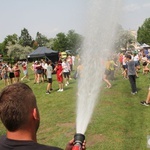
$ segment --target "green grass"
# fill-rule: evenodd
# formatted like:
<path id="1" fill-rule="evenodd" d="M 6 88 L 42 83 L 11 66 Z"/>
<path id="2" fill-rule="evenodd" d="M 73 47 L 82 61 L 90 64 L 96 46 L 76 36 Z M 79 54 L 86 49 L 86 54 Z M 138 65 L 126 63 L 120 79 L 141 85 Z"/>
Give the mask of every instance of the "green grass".
<path id="1" fill-rule="evenodd" d="M 137 83 L 138 91 L 137 95 L 131 95 L 130 91 L 131 91 L 130 85 L 128 80 L 123 79 L 119 71 L 116 76 L 116 80 L 112 82 L 112 89 L 106 89 L 102 86 L 101 90 L 96 107 L 94 110 L 92 118 L 85 134 L 87 143 L 87 149 L 91 150 L 147 150 L 147 135 L 150 135 L 150 107 L 147 107 L 140 105 L 140 101 L 146 99 L 148 88 L 150 81 L 150 75 L 142 75 L 142 73 L 139 74 L 140 77 L 137 79 Z M 37 134 L 39 143 L 58 146 L 64 148 L 66 144 L 69 140 L 73 138 L 75 132 L 76 132 L 75 128 L 76 112 L 75 114 L 76 106 L 76 93 L 77 81 L 73 79 L 70 81 L 70 85 L 65 88 L 64 92 L 60 93 L 56 92 L 58 88 L 58 85 L 54 74 L 53 77 L 53 92 L 49 95 L 45 95 L 47 83 L 42 83 L 39 85 L 33 84 L 33 76 L 30 71 L 31 82 L 27 82 L 32 88 L 37 98 L 37 101 L 41 116 L 41 124 Z M 4 134 L 5 130 L 1 122 L 0 125 L 0 135 Z M 3 82 L 0 80 L 1 90 L 3 86 L 4 88 Z"/>

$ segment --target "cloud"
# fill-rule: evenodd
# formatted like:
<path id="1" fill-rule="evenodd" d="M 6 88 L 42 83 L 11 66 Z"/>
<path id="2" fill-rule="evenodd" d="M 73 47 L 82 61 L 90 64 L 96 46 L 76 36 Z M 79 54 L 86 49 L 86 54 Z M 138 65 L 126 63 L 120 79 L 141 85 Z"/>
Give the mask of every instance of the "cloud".
<path id="1" fill-rule="evenodd" d="M 125 6 L 123 9 L 124 11 L 129 12 L 133 12 L 138 10 L 141 9 L 141 6 L 137 4 L 132 4 Z"/>

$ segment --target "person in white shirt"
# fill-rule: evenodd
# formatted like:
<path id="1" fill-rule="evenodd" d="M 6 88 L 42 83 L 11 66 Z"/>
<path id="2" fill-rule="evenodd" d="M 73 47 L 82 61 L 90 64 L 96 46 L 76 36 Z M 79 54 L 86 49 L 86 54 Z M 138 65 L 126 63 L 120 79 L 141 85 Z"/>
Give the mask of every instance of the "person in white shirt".
<path id="1" fill-rule="evenodd" d="M 69 82 L 69 78 L 70 66 L 66 59 L 64 59 L 62 63 L 63 73 L 65 81 L 65 86 L 68 86 Z"/>

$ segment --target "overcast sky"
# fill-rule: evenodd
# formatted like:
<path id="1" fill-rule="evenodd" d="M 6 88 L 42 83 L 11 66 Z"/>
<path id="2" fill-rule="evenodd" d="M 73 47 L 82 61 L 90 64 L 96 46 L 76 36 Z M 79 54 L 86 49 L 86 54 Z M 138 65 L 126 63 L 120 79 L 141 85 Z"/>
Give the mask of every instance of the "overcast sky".
<path id="1" fill-rule="evenodd" d="M 82 34 L 82 30 L 84 29 L 84 25 L 83 21 L 86 14 L 86 7 L 88 0 L 0 0 L 0 42 L 2 42 L 7 35 L 11 35 L 16 33 L 19 37 L 23 28 L 28 29 L 30 35 L 35 38 L 37 31 L 43 34 L 49 38 L 55 37 L 57 33 L 62 32 L 66 33 L 73 28 L 77 33 Z M 123 2 L 122 14 L 120 18 L 120 23 L 124 29 L 130 29 L 137 30 L 139 26 L 141 26 L 146 18 L 150 18 L 150 0 L 122 0 Z"/>

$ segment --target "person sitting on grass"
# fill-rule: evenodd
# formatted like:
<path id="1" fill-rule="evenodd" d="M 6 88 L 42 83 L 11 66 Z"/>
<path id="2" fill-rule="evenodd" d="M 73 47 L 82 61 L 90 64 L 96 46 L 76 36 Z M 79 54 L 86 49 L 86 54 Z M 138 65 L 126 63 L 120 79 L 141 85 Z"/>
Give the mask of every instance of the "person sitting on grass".
<path id="1" fill-rule="evenodd" d="M 17 150 L 62 150 L 61 148 L 52 146 L 49 146 L 37 143 L 37 136 L 36 134 L 40 124 L 40 116 L 37 105 L 36 98 L 32 90 L 27 84 L 23 83 L 16 83 L 8 86 L 3 89 L 0 95 L 0 118 L 4 126 L 6 127 L 7 131 L 6 135 L 0 137 L 0 150 L 8 150 L 12 149 Z M 72 150 L 74 142 L 73 138 L 67 145 L 65 150 Z M 85 140 L 82 147 L 85 150 Z"/>

